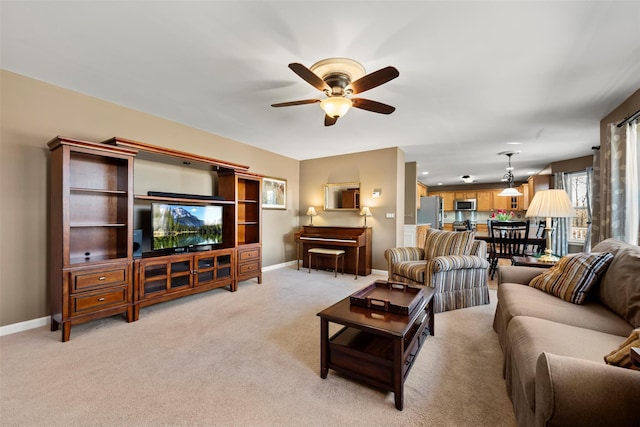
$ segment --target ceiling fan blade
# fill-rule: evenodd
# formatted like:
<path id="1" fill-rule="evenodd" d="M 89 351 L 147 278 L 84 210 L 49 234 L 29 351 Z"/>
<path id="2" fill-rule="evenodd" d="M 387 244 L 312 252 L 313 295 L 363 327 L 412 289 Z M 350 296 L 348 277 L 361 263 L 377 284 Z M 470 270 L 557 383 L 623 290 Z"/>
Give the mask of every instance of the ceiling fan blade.
<path id="1" fill-rule="evenodd" d="M 389 66 L 369 74 L 368 74 L 353 82 L 350 85 L 354 94 L 360 93 L 376 87 L 385 83 L 399 76 L 399 71 L 395 67 Z"/>
<path id="2" fill-rule="evenodd" d="M 328 115 L 325 115 L 324 125 L 326 126 L 330 126 L 334 125 L 337 121 L 339 119 L 336 117 L 332 117 Z"/>
<path id="3" fill-rule="evenodd" d="M 304 80 L 313 86 L 317 89 L 321 91 L 331 91 L 331 87 L 327 83 L 305 66 L 299 63 L 290 63 L 288 67 Z"/>
<path id="4" fill-rule="evenodd" d="M 361 98 L 351 98 L 352 104 L 353 107 L 365 110 L 382 114 L 390 114 L 395 111 L 395 107 L 379 102 Z"/>
<path id="5" fill-rule="evenodd" d="M 318 99 L 306 99 L 308 100 L 304 100 L 285 102 L 281 103 L 271 104 L 272 107 L 283 107 L 300 105 L 318 103 L 322 101 Z"/>

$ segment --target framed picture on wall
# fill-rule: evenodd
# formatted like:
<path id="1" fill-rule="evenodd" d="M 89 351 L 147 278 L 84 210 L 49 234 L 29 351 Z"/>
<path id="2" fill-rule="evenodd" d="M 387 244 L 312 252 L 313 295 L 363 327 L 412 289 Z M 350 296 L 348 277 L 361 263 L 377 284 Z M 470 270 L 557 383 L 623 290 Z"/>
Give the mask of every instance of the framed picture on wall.
<path id="1" fill-rule="evenodd" d="M 286 209 L 286 200 L 287 188 L 286 190 L 287 181 L 282 179 L 263 177 L 262 184 L 262 207 L 265 209 Z"/>

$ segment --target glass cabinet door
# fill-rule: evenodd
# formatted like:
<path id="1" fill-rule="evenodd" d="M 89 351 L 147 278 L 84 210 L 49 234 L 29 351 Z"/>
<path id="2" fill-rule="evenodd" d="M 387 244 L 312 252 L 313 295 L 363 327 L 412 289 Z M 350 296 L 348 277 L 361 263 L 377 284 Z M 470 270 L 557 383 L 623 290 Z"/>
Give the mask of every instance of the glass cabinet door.
<path id="1" fill-rule="evenodd" d="M 191 282 L 192 270 L 191 264 L 190 257 L 179 259 L 170 263 L 170 278 L 169 285 L 170 289 L 182 288 L 183 287 L 190 286 Z"/>

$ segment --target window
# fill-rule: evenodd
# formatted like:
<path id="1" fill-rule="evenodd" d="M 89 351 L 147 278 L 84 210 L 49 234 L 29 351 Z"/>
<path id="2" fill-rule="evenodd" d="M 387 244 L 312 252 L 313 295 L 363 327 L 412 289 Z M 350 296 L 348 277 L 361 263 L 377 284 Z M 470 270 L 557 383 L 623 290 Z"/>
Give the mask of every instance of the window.
<path id="1" fill-rule="evenodd" d="M 585 241 L 588 228 L 587 182 L 587 173 L 586 172 L 580 172 L 568 174 L 569 181 L 567 190 L 569 194 L 573 206 L 576 212 L 576 217 L 571 219 L 569 234 L 569 241 L 573 243 L 582 243 Z"/>

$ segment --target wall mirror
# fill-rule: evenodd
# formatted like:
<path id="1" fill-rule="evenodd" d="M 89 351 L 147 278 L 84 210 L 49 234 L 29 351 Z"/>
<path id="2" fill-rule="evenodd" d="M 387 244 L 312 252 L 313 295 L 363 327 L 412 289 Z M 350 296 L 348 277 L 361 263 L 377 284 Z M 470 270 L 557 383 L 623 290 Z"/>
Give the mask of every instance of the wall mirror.
<path id="1" fill-rule="evenodd" d="M 324 210 L 356 210 L 360 209 L 360 182 L 351 182 L 349 183 L 345 183 L 325 184 L 325 193 Z"/>

